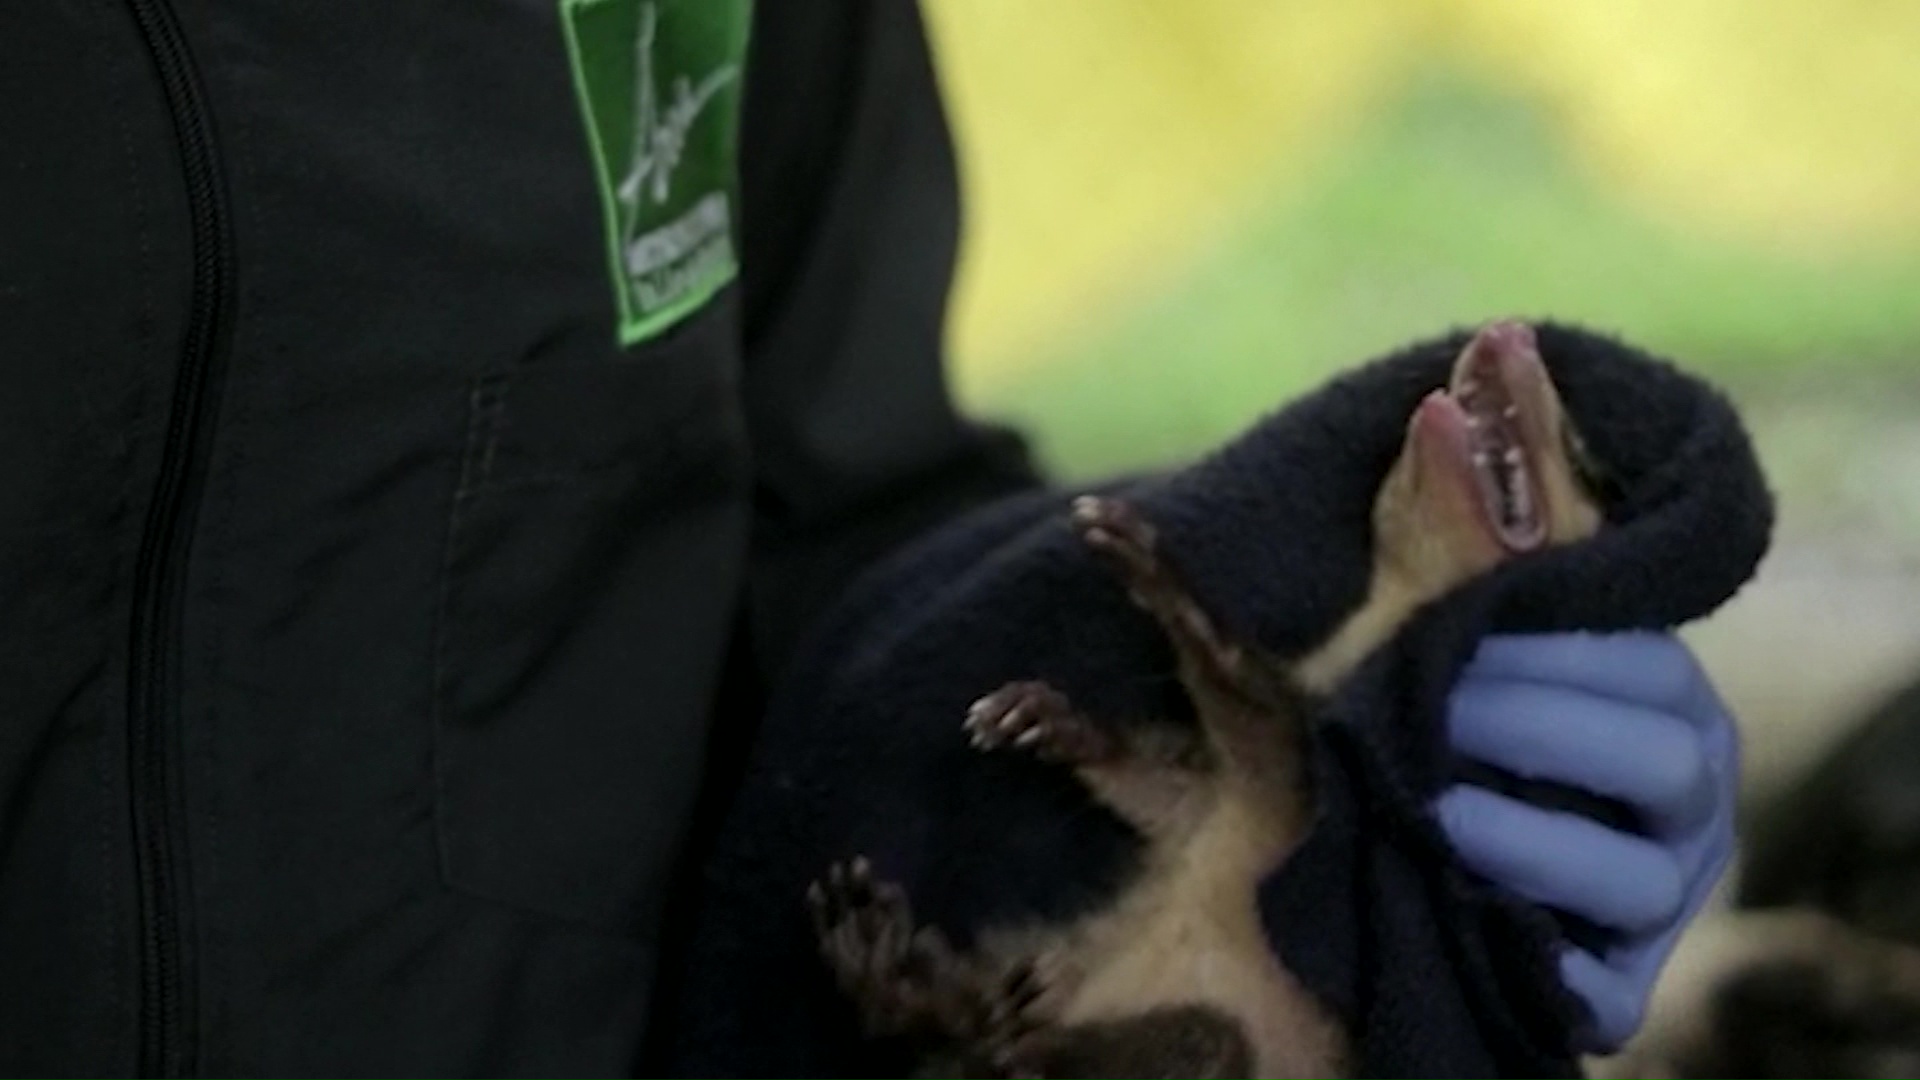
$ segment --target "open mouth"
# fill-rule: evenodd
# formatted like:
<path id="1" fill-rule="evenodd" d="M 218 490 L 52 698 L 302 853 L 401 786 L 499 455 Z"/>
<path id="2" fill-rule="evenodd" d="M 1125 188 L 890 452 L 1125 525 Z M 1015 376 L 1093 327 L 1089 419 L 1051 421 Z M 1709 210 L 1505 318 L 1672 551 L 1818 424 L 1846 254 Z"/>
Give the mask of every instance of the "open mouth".
<path id="1" fill-rule="evenodd" d="M 1546 541 L 1546 508 L 1539 474 L 1541 417 L 1527 415 L 1541 408 L 1540 397 L 1547 378 L 1533 330 L 1523 323 L 1502 321 L 1485 326 L 1460 353 L 1447 393 L 1464 414 L 1466 431 L 1465 450 L 1484 525 L 1506 550 L 1517 553 L 1533 550 Z"/>

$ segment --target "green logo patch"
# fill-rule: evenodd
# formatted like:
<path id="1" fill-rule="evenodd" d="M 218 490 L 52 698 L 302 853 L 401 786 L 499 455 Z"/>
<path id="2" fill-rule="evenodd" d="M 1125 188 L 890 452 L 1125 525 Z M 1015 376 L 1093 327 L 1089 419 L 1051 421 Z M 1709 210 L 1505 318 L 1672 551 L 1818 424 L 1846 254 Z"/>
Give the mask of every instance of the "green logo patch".
<path id="1" fill-rule="evenodd" d="M 602 199 L 623 345 L 651 338 L 703 305 L 738 274 L 732 231 L 738 122 L 750 12 L 750 0 L 560 0 L 562 21 Z"/>

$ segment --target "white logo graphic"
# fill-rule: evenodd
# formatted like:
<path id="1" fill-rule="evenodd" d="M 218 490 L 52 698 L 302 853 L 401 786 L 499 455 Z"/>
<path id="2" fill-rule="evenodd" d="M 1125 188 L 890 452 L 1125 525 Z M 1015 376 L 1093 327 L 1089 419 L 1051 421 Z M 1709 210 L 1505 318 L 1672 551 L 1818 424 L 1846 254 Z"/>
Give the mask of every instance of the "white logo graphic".
<path id="1" fill-rule="evenodd" d="M 634 131 L 628 172 L 615 192 L 625 212 L 624 240 L 631 243 L 641 200 L 648 197 L 656 204 L 665 203 L 670 195 L 675 171 L 684 153 L 688 131 L 717 92 L 738 76 L 738 64 L 725 64 L 710 73 L 696 85 L 685 74 L 673 78 L 671 100 L 662 111 L 655 79 L 653 52 L 657 27 L 657 5 L 651 0 L 642 4 L 636 40 L 636 82 L 634 108 Z"/>

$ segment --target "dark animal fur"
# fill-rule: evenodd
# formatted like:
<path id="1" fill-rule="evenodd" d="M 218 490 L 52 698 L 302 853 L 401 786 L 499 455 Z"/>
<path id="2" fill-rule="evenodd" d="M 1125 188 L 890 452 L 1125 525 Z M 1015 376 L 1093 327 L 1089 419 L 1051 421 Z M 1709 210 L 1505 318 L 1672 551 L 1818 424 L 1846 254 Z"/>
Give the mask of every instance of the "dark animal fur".
<path id="1" fill-rule="evenodd" d="M 900 1074 L 911 1062 L 864 1041 L 857 1016 L 822 970 L 796 896 L 829 860 L 858 850 L 922 902 L 915 916 L 970 949 L 975 928 L 1027 919 L 1062 920 L 1094 909 L 1134 871 L 1140 845 L 1123 822 L 1093 807 L 1065 771 L 1013 755 L 976 759 L 951 726 L 979 691 L 1042 672 L 1082 710 L 1098 716 L 1151 716 L 1192 724 L 1165 642 L 1056 523 L 1063 500 L 1039 492 L 987 509 L 896 556 L 857 587 L 804 650 L 767 721 L 734 814 L 710 860 L 686 968 L 666 974 L 668 1070 L 687 1075 Z M 1621 492 L 1600 538 L 1515 561 L 1406 627 L 1315 718 L 1311 752 L 1318 799 L 1313 837 L 1260 892 L 1267 931 L 1292 969 L 1357 1037 L 1355 1069 L 1364 1074 L 1573 1075 L 1568 1032 L 1582 1014 L 1556 987 L 1549 923 L 1535 910 L 1482 887 L 1458 868 L 1425 808 L 1454 771 L 1442 737 L 1447 689 L 1485 631 L 1662 628 L 1708 613 L 1748 578 L 1768 542 L 1772 506 L 1735 413 L 1715 391 L 1615 341 L 1563 327 L 1539 326 L 1541 353 L 1597 456 L 1611 465 Z M 1422 343 L 1334 381 L 1200 463 L 1174 474 L 1120 485 L 1182 556 L 1194 593 L 1228 637 L 1297 656 L 1358 602 L 1368 582 L 1369 507 L 1416 401 L 1443 381 L 1464 334 Z"/>
<path id="2" fill-rule="evenodd" d="M 1073 768 L 1097 800 L 1127 822 L 1152 846 L 1178 853 L 1193 845 L 1216 811 L 1232 800 L 1246 807 L 1260 827 L 1228 836 L 1249 860 L 1248 878 L 1263 874 L 1304 837 L 1311 802 L 1305 775 L 1305 703 L 1285 665 L 1219 637 L 1157 547 L 1152 527 L 1120 500 L 1092 498 L 1074 506 L 1079 535 L 1110 559 L 1133 600 L 1153 616 L 1175 649 L 1180 678 L 1201 719 L 1193 729 L 1149 721 L 1105 722 L 1075 710 L 1062 693 L 1038 681 L 1013 682 L 974 704 L 966 723 L 977 749 L 1007 749 Z M 990 946 L 957 956 L 936 929 L 915 927 L 898 885 L 872 885 L 865 862 L 837 867 L 808 893 L 824 957 L 868 1021 L 867 1032 L 891 1037 L 909 1029 L 946 1034 L 918 1075 L 976 1075 L 986 1062 L 996 1075 L 1045 1077 L 1082 1075 L 1198 1077 L 1249 1075 L 1259 1059 L 1239 1016 L 1198 1001 L 1148 1005 L 1124 1018 L 1029 1026 L 1029 995 L 1062 992 L 1035 964 L 1100 928 L 1060 928 L 1018 936 L 1020 952 L 996 958 Z M 1338 1042 L 1332 1025 L 1295 986 L 1278 988 L 1292 1029 L 1301 1033 L 1299 1054 L 1329 1071 L 1337 1065 Z M 1162 912 L 1149 910 L 1108 927 L 1122 946 L 1139 946 Z M 1257 927 L 1233 954 L 1266 957 Z M 1246 974 L 1250 989 L 1284 973 L 1252 964 Z M 900 956 L 901 940 L 917 943 L 916 955 Z"/>

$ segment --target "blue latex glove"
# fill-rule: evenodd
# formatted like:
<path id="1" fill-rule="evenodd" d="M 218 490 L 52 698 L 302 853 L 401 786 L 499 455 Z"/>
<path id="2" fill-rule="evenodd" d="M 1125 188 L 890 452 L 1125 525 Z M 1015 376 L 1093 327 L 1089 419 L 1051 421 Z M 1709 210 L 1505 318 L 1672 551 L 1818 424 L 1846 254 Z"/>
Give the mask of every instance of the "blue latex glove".
<path id="1" fill-rule="evenodd" d="M 1468 867 L 1527 899 L 1585 917 L 1620 936 L 1601 956 L 1569 945 L 1559 959 L 1566 986 L 1591 1007 L 1592 1029 L 1578 1033 L 1582 1052 L 1614 1051 L 1640 1027 L 1654 983 L 1684 929 L 1724 871 L 1732 851 L 1739 748 L 1732 719 L 1690 651 L 1670 633 L 1498 637 L 1485 640 L 1450 700 L 1449 735 L 1459 754 L 1531 779 L 1550 780 L 1618 799 L 1639 809 L 1651 835 L 1621 833 L 1585 817 L 1539 808 L 1481 788 L 1461 784 L 1444 793 L 1436 804 L 1440 823 Z"/>

